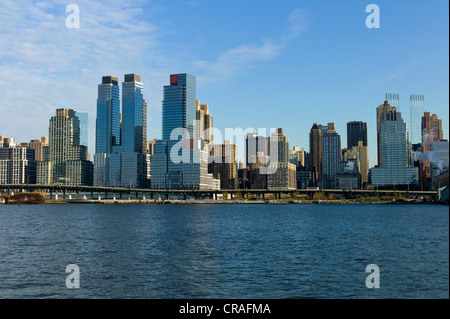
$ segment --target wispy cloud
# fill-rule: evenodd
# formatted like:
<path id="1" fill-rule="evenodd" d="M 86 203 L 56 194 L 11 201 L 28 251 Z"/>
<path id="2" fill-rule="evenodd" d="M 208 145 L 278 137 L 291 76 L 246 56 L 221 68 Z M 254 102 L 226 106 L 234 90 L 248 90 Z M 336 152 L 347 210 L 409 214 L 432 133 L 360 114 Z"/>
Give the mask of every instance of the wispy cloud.
<path id="1" fill-rule="evenodd" d="M 254 67 L 257 62 L 266 62 L 271 60 L 280 55 L 281 51 L 293 40 L 297 38 L 301 33 L 305 31 L 310 22 L 304 9 L 295 9 L 289 15 L 287 19 L 287 26 L 278 37 L 273 39 L 263 38 L 255 43 L 245 43 L 233 48 L 220 53 L 217 56 L 213 61 L 199 60 L 194 62 L 194 66 L 198 73 L 202 78 L 202 83 L 221 81 L 228 80 L 243 70 Z"/>

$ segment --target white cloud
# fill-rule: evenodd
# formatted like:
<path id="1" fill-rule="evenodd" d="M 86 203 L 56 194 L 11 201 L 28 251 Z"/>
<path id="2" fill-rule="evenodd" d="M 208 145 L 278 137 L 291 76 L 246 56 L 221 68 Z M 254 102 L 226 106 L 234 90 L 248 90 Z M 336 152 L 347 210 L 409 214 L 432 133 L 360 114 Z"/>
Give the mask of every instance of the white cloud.
<path id="1" fill-rule="evenodd" d="M 307 13 L 302 9 L 295 9 L 290 14 L 287 20 L 287 26 L 277 39 L 270 39 L 264 38 L 256 43 L 250 44 L 242 44 L 234 48 L 218 54 L 217 58 L 213 61 L 198 60 L 194 62 L 194 66 L 197 72 L 202 79 L 202 83 L 221 81 L 227 80 L 240 72 L 244 69 L 254 67 L 256 62 L 265 61 L 269 61 L 278 56 L 283 49 L 287 46 L 289 42 L 295 39 L 304 31 L 310 22 L 307 18 Z"/>

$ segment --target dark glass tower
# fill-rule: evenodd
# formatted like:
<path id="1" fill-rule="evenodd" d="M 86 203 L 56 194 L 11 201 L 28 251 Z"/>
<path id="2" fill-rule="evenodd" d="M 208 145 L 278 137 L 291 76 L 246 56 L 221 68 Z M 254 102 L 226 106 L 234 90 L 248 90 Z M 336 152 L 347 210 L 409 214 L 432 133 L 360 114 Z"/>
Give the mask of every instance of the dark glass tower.
<path id="1" fill-rule="evenodd" d="M 97 113 L 96 126 L 96 138 L 95 153 L 108 153 L 112 152 L 112 145 L 120 145 L 120 100 L 119 93 L 118 78 L 113 76 L 104 76 L 102 79 L 102 83 L 98 85 Z"/>
<path id="2" fill-rule="evenodd" d="M 353 121 L 347 123 L 347 148 L 350 149 L 354 146 L 358 146 L 358 141 L 363 141 L 363 146 L 367 146 L 367 123 L 359 121 Z"/>

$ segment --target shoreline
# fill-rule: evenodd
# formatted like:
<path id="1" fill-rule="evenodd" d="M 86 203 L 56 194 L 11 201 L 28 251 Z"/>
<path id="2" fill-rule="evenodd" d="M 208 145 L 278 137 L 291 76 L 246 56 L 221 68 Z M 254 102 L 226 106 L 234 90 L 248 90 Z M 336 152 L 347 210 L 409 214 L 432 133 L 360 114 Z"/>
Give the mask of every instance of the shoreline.
<path id="1" fill-rule="evenodd" d="M 208 199 L 202 200 L 144 200 L 140 199 L 122 200 L 105 199 L 101 200 L 81 199 L 73 199 L 67 200 L 54 200 L 46 201 L 45 204 L 89 204 L 124 205 L 134 204 L 149 205 L 168 205 L 172 204 L 185 205 L 205 205 L 217 204 L 221 205 L 228 204 L 260 204 L 284 205 L 293 204 L 297 205 L 314 204 L 323 204 L 327 205 L 334 204 L 352 204 L 356 205 L 367 204 L 373 205 L 378 204 L 441 204 L 443 203 L 432 201 L 421 201 L 385 200 L 375 201 L 353 200 L 212 200 Z"/>

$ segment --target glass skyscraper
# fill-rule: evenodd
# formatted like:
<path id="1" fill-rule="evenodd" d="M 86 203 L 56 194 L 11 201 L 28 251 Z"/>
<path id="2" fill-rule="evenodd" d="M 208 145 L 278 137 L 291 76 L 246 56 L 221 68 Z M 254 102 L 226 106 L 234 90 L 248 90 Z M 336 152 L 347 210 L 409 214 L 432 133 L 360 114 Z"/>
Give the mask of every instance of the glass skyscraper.
<path id="1" fill-rule="evenodd" d="M 80 124 L 80 145 L 83 145 L 88 147 L 88 113 L 82 112 L 76 112 L 76 116 L 78 117 Z"/>
<path id="2" fill-rule="evenodd" d="M 328 123 L 328 127 L 327 132 L 323 135 L 321 140 L 322 160 L 322 173 L 325 174 L 328 182 L 328 187 L 334 187 L 336 175 L 339 172 L 341 163 L 341 136 L 336 132 L 335 128 L 334 123 Z"/>
<path id="3" fill-rule="evenodd" d="M 149 159 L 146 134 L 147 118 L 147 104 L 143 97 L 143 85 L 140 81 L 140 76 L 136 74 L 125 74 L 122 86 L 122 114 L 120 110 L 120 105 L 118 79 L 112 76 L 104 76 L 98 90 L 96 133 L 96 145 L 94 182 L 95 186 L 105 186 L 141 188 L 148 187 L 148 175 Z"/>
<path id="4" fill-rule="evenodd" d="M 162 139 L 155 142 L 155 154 L 151 158 L 151 187 L 155 189 L 209 189 L 213 188 L 213 178 L 212 174 L 208 174 L 208 153 L 202 149 L 204 142 L 198 134 L 196 123 L 196 77 L 192 75 L 184 73 L 185 74 L 174 74 L 170 75 L 170 85 L 164 86 L 162 109 Z"/>
<path id="5" fill-rule="evenodd" d="M 119 93 L 118 78 L 113 76 L 104 76 L 102 79 L 102 83 L 98 85 L 97 113 L 96 124 L 96 137 L 95 152 L 96 154 L 103 153 L 107 154 L 112 152 L 112 145 L 120 145 L 120 98 Z"/>
<path id="6" fill-rule="evenodd" d="M 373 186 L 401 185 L 414 184 L 418 183 L 418 167 L 410 167 L 409 160 L 409 151 L 407 125 L 403 120 L 400 113 L 393 110 L 386 114 L 386 120 L 380 126 L 380 153 L 383 165 L 381 167 L 371 168 L 371 181 Z"/>
<path id="7" fill-rule="evenodd" d="M 363 146 L 367 146 L 367 123 L 360 121 L 353 121 L 347 123 L 347 148 L 350 149 L 355 146 L 358 146 L 358 142 L 361 141 L 363 142 Z"/>
<path id="8" fill-rule="evenodd" d="M 417 144 L 422 143 L 421 120 L 421 119 L 424 114 L 424 95 L 410 95 L 410 138 L 412 144 Z"/>

